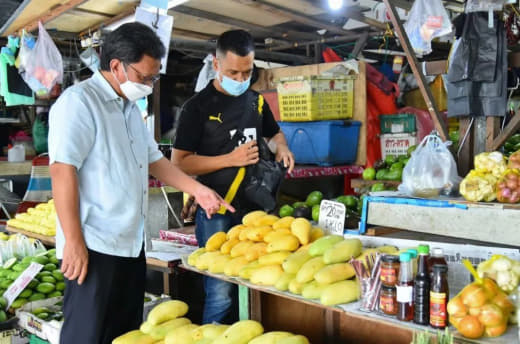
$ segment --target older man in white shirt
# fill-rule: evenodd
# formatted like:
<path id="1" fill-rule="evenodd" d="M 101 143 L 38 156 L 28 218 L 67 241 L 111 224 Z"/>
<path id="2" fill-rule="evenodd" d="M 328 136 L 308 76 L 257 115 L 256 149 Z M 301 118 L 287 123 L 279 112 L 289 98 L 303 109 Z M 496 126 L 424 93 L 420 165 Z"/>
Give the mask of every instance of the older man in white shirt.
<path id="1" fill-rule="evenodd" d="M 160 59 L 164 56 L 165 48 L 152 30 L 143 24 L 131 23 L 122 26 L 107 36 L 102 49 L 101 70 L 85 81 L 66 90 L 50 110 L 49 151 L 53 194 L 59 220 L 56 239 L 58 258 L 62 259 L 62 270 L 66 278 L 66 287 L 64 303 L 64 324 L 60 340 L 61 344 L 110 344 L 114 338 L 128 331 L 139 327 L 142 317 L 146 265 L 143 249 L 144 225 L 147 214 L 148 186 L 149 174 L 170 185 L 196 196 L 209 217 L 223 205 L 231 209 L 215 192 L 192 179 L 163 157 L 143 122 L 135 101 L 150 94 L 160 69 Z"/>

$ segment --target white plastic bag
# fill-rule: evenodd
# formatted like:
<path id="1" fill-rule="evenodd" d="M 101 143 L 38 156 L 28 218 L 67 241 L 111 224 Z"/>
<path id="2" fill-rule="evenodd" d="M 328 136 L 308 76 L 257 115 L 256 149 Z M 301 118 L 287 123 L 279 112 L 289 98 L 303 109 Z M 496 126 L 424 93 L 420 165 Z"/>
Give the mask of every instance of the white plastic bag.
<path id="1" fill-rule="evenodd" d="M 444 143 L 437 135 L 427 135 L 413 153 L 409 161 L 404 168 L 402 176 L 402 183 L 399 187 L 399 191 L 418 197 L 435 197 L 441 193 L 449 193 L 453 190 L 457 189 L 461 179 L 458 175 L 456 162 L 448 148 L 451 142 Z"/>
<path id="2" fill-rule="evenodd" d="M 35 45 L 36 40 L 32 35 L 28 33 L 23 30 L 22 36 L 20 42 L 20 47 L 18 55 L 16 60 L 15 65 L 19 70 L 19 74 L 24 74 L 27 63 L 30 58 L 31 52 Z"/>
<path id="3" fill-rule="evenodd" d="M 209 83 L 209 82 L 215 78 L 216 78 L 216 73 L 214 69 L 213 68 L 213 55 L 209 53 L 203 61 L 204 65 L 199 73 L 195 88 L 195 92 L 199 92 L 203 90 Z"/>
<path id="4" fill-rule="evenodd" d="M 63 79 L 63 66 L 62 57 L 58 49 L 40 21 L 39 26 L 39 33 L 38 38 L 34 47 L 30 53 L 30 58 L 27 60 L 23 77 L 25 81 L 34 92 L 39 96 L 44 96 L 48 95 L 56 83 L 62 83 Z"/>
<path id="5" fill-rule="evenodd" d="M 431 41 L 435 38 L 443 36 L 452 32 L 452 26 L 449 15 L 443 5 L 441 0 L 416 0 L 412 7 L 407 21 L 404 26 L 405 30 L 409 37 L 412 46 L 417 54 L 424 55 L 431 53 Z"/>

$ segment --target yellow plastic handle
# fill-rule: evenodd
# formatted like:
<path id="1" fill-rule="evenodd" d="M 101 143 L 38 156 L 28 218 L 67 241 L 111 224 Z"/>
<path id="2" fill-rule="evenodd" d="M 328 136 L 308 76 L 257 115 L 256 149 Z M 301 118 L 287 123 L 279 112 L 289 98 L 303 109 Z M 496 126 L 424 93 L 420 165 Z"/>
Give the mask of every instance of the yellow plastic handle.
<path id="1" fill-rule="evenodd" d="M 467 259 L 463 259 L 463 261 L 462 261 L 467 270 L 472 274 L 474 278 L 477 283 L 482 284 L 483 281 L 481 277 L 480 277 L 470 261 Z"/>

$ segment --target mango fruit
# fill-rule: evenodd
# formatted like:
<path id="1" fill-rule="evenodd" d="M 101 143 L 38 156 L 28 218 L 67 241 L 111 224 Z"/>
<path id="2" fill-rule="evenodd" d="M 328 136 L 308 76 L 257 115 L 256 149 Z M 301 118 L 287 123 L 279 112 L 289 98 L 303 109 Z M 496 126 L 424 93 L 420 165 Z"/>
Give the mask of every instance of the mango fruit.
<path id="1" fill-rule="evenodd" d="M 310 234 L 310 241 L 311 243 L 314 242 L 325 235 L 325 234 L 322 228 L 318 227 L 312 227 Z"/>
<path id="2" fill-rule="evenodd" d="M 311 299 L 320 299 L 323 291 L 327 286 L 328 285 L 322 285 L 317 282 L 318 281 L 312 281 L 310 282 L 305 284 L 302 289 L 302 294 L 301 294 L 304 298 Z"/>
<path id="3" fill-rule="evenodd" d="M 280 219 L 278 216 L 272 215 L 266 215 L 259 218 L 254 221 L 253 226 L 259 227 L 262 226 L 270 226 L 270 227 Z"/>
<path id="4" fill-rule="evenodd" d="M 258 258 L 260 265 L 281 265 L 288 256 L 292 254 L 292 252 L 288 251 L 277 251 L 279 252 L 275 252 L 264 255 Z"/>
<path id="5" fill-rule="evenodd" d="M 272 252 L 281 251 L 295 251 L 300 245 L 299 239 L 296 236 L 292 235 L 285 235 L 280 237 L 276 240 L 269 243 L 267 247 L 267 252 L 272 253 Z"/>
<path id="6" fill-rule="evenodd" d="M 356 256 L 356 260 L 360 261 L 366 267 L 364 268 L 368 268 L 367 258 L 380 252 L 375 248 L 370 248 L 368 249 L 364 249 L 361 254 L 357 257 Z"/>
<path id="7" fill-rule="evenodd" d="M 223 245 L 226 240 L 227 242 L 227 237 L 226 233 L 221 231 L 222 232 L 217 232 L 212 235 L 207 241 L 205 247 L 207 252 L 210 252 L 219 250 L 222 245 Z"/>
<path id="8" fill-rule="evenodd" d="M 244 216 L 242 219 L 242 223 L 247 226 L 253 226 L 256 221 L 257 220 L 262 217 L 266 215 L 267 215 L 267 213 L 263 211 L 252 211 Z"/>
<path id="9" fill-rule="evenodd" d="M 239 256 L 230 260 L 226 265 L 224 269 L 224 274 L 227 276 L 235 277 L 239 275 L 239 271 L 250 262 L 243 256 Z"/>
<path id="10" fill-rule="evenodd" d="M 156 342 L 156 341 L 147 334 L 145 334 L 138 330 L 134 330 L 134 331 L 129 332 L 120 336 L 116 338 L 112 341 L 112 344 L 152 344 Z"/>
<path id="11" fill-rule="evenodd" d="M 286 228 L 288 229 L 290 228 L 292 223 L 295 219 L 295 218 L 291 216 L 287 216 L 280 219 L 271 225 L 274 230 Z"/>
<path id="12" fill-rule="evenodd" d="M 242 320 L 232 325 L 218 337 L 213 341 L 213 344 L 246 344 L 255 337 L 260 336 L 263 332 L 263 328 L 261 324 L 255 321 L 249 320 Z"/>
<path id="13" fill-rule="evenodd" d="M 297 295 L 301 295 L 303 287 L 306 284 L 298 282 L 296 278 L 293 279 L 293 280 L 289 282 L 288 290 L 292 293 Z"/>
<path id="14" fill-rule="evenodd" d="M 217 257 L 223 255 L 218 251 L 214 251 L 210 252 L 206 252 L 202 254 L 197 258 L 195 263 L 195 267 L 200 270 L 207 270 L 209 266 L 209 263 L 215 259 Z"/>
<path id="15" fill-rule="evenodd" d="M 199 327 L 193 330 L 191 334 L 193 339 L 193 340 L 197 341 L 203 339 L 208 339 L 213 340 L 217 337 L 221 335 L 229 326 L 228 325 L 212 324 L 207 324 Z"/>
<path id="16" fill-rule="evenodd" d="M 355 276 L 355 271 L 353 267 L 350 263 L 337 263 L 335 264 L 327 265 L 315 273 L 314 278 L 318 283 L 327 285 L 344 280 L 349 279 Z"/>
<path id="17" fill-rule="evenodd" d="M 269 265 L 265 266 L 261 266 L 253 270 L 251 274 L 250 279 L 251 283 L 263 286 L 274 286 L 278 280 L 283 274 L 283 270 L 280 265 Z"/>
<path id="18" fill-rule="evenodd" d="M 277 344 L 280 339 L 289 337 L 293 336 L 293 334 L 289 332 L 278 331 L 274 331 L 272 332 L 268 332 L 255 338 L 251 340 L 248 344 Z"/>
<path id="19" fill-rule="evenodd" d="M 246 227 L 240 232 L 238 237 L 240 241 L 244 241 L 248 240 L 247 238 L 249 231 L 254 227 Z"/>
<path id="20" fill-rule="evenodd" d="M 253 245 L 245 252 L 244 257 L 249 261 L 253 261 L 259 259 L 259 257 L 265 255 L 267 252 L 267 244 L 262 242 L 260 243 L 256 243 Z"/>
<path id="21" fill-rule="evenodd" d="M 360 289 L 358 281 L 354 280 L 347 280 L 334 283 L 327 286 L 322 292 L 321 296 L 320 301 L 323 305 L 330 306 L 340 304 L 349 303 L 358 300 L 360 296 Z"/>
<path id="22" fill-rule="evenodd" d="M 248 228 L 244 225 L 240 224 L 235 226 L 230 229 L 229 230 L 226 235 L 228 240 L 237 239 L 239 238 L 239 235 L 242 230 L 246 228 Z"/>
<path id="23" fill-rule="evenodd" d="M 297 218 L 292 222 L 291 227 L 291 231 L 298 239 L 301 245 L 305 245 L 309 243 L 310 241 L 312 225 L 311 224 L 307 219 L 303 218 Z"/>
<path id="24" fill-rule="evenodd" d="M 258 227 L 254 227 L 248 230 L 247 233 L 247 239 L 252 241 L 259 242 L 264 240 L 264 236 L 273 231 L 271 226 L 260 226 Z"/>
<path id="25" fill-rule="evenodd" d="M 160 340 L 164 338 L 170 332 L 175 329 L 192 323 L 188 318 L 181 317 L 183 318 L 178 318 L 171 320 L 165 322 L 153 327 L 149 333 L 150 337 L 156 340 Z"/>
<path id="26" fill-rule="evenodd" d="M 151 325 L 148 321 L 146 321 L 142 323 L 139 329 L 142 332 L 146 334 L 149 334 L 154 327 L 155 326 Z"/>
<path id="27" fill-rule="evenodd" d="M 304 263 L 296 275 L 296 279 L 298 282 L 303 284 L 312 281 L 314 278 L 315 273 L 322 269 L 325 265 L 323 258 L 320 256 L 311 259 Z"/>
<path id="28" fill-rule="evenodd" d="M 274 286 L 277 290 L 282 291 L 287 291 L 289 287 L 289 283 L 295 278 L 295 274 L 286 272 L 284 272 L 277 281 Z"/>
<path id="29" fill-rule="evenodd" d="M 309 248 L 309 254 L 313 257 L 319 256 L 324 254 L 328 249 L 332 247 L 337 243 L 341 241 L 343 241 L 344 237 L 337 235 L 330 235 L 320 238 L 314 242 L 313 242 Z"/>
<path id="30" fill-rule="evenodd" d="M 260 267 L 258 260 L 255 260 L 244 266 L 239 272 L 239 277 L 245 279 L 249 280 L 254 270 Z"/>
<path id="31" fill-rule="evenodd" d="M 238 238 L 228 239 L 222 246 L 221 245 L 220 252 L 223 254 L 230 254 L 232 248 L 240 242 Z"/>
<path id="32" fill-rule="evenodd" d="M 177 328 L 169 332 L 164 339 L 164 344 L 190 344 L 194 343 L 192 336 L 192 332 L 199 327 L 199 325 L 193 324 L 189 324 Z"/>
<path id="33" fill-rule="evenodd" d="M 208 263 L 208 271 L 211 273 L 220 274 L 224 273 L 225 268 L 226 266 L 232 258 L 228 255 L 224 255 L 222 254 L 218 256 L 213 260 Z"/>
<path id="34" fill-rule="evenodd" d="M 384 245 L 386 246 L 381 246 L 376 248 L 380 253 L 387 254 L 392 254 L 394 255 L 398 253 L 399 251 L 397 247 L 388 245 Z"/>
<path id="35" fill-rule="evenodd" d="M 300 269 L 303 265 L 305 263 L 313 257 L 307 252 L 309 251 L 297 251 L 288 256 L 282 264 L 282 266 L 285 272 L 296 274 Z"/>
<path id="36" fill-rule="evenodd" d="M 276 342 L 276 344 L 310 344 L 307 338 L 301 335 L 295 335 L 293 336 L 281 339 Z"/>
<path id="37" fill-rule="evenodd" d="M 327 250 L 323 255 L 323 261 L 327 264 L 345 262 L 360 255 L 362 251 L 362 244 L 360 240 L 356 238 L 352 239 L 346 239 L 336 244 L 332 247 Z"/>
<path id="38" fill-rule="evenodd" d="M 150 324 L 155 326 L 164 322 L 178 318 L 184 316 L 188 311 L 188 305 L 182 301 L 176 300 L 171 300 L 161 303 L 156 306 L 150 311 L 148 315 L 147 320 Z"/>
<path id="39" fill-rule="evenodd" d="M 233 247 L 230 252 L 230 256 L 233 258 L 240 256 L 243 256 L 254 244 L 253 242 L 249 241 L 242 241 Z"/>
<path id="40" fill-rule="evenodd" d="M 287 235 L 292 235 L 291 231 L 288 229 L 284 229 L 275 230 L 270 232 L 266 234 L 263 240 L 267 243 L 270 243 L 276 241 L 281 238 Z"/>

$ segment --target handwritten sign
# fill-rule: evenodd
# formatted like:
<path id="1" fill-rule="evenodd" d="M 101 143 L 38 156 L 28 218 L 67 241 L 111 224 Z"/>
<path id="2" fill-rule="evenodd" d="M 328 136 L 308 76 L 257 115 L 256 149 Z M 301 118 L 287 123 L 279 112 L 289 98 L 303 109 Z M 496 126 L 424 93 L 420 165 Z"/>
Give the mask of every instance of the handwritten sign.
<path id="1" fill-rule="evenodd" d="M 341 203 L 328 200 L 323 200 L 320 205 L 319 222 L 319 226 L 331 234 L 343 235 L 344 229 L 346 209 L 345 205 Z"/>
<path id="2" fill-rule="evenodd" d="M 7 301 L 7 308 L 9 308 L 14 301 L 19 295 L 43 268 L 44 266 L 40 264 L 33 262 L 11 285 L 5 292 L 3 296 Z"/>

